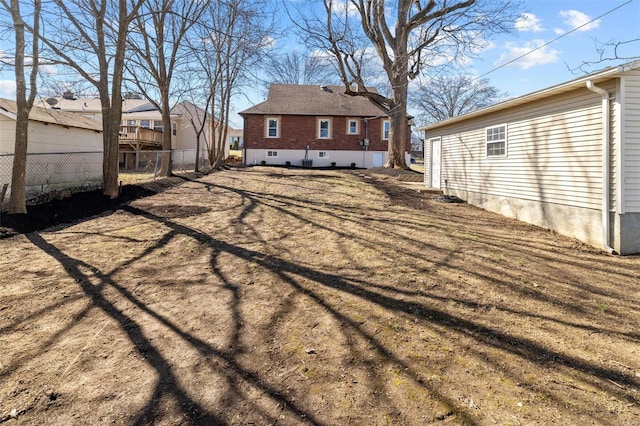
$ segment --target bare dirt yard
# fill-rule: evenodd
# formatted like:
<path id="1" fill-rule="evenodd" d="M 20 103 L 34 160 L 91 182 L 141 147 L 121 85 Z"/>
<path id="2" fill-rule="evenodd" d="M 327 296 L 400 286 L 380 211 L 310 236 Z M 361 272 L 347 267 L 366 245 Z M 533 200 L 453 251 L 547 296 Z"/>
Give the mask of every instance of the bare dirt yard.
<path id="1" fill-rule="evenodd" d="M 69 425 L 102 424 L 131 425 L 387 425 L 640 425 L 640 257 L 617 257 L 601 253 L 574 240 L 464 204 L 440 203 L 431 195 L 404 188 L 394 177 L 370 172 L 288 169 L 258 167 L 216 172 L 196 179 L 182 178 L 183 183 L 90 218 L 0 240 L 0 425 Z"/>

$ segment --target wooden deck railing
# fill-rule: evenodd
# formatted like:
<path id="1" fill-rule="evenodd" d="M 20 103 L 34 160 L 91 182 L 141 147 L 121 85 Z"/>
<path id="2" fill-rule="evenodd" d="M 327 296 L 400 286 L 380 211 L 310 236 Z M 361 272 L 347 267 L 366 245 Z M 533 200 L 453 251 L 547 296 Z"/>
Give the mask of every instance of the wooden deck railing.
<path id="1" fill-rule="evenodd" d="M 162 145 L 163 141 L 163 132 L 158 130 L 137 126 L 120 126 L 120 134 L 119 139 L 121 143 L 126 143 L 130 142 L 137 143 Z"/>

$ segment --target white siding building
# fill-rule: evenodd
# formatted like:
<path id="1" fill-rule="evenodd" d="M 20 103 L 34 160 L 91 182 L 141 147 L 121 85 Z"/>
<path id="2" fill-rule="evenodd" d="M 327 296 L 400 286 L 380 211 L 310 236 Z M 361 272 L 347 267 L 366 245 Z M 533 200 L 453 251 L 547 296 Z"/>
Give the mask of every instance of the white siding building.
<path id="1" fill-rule="evenodd" d="M 33 106 L 29 116 L 28 141 L 27 149 L 28 153 L 26 176 L 26 193 L 37 193 L 55 189 L 80 187 L 85 188 L 99 185 L 102 179 L 103 140 L 101 123 L 91 119 L 73 114 Z M 16 114 L 16 102 L 0 98 L 0 186 L 10 183 L 15 142 Z"/>
<path id="2" fill-rule="evenodd" d="M 640 61 L 617 67 L 613 67 L 543 90 L 421 128 L 425 131 L 425 182 L 427 186 L 441 188 L 446 194 L 458 196 L 471 204 L 571 236 L 598 247 L 624 254 L 640 253 Z"/>

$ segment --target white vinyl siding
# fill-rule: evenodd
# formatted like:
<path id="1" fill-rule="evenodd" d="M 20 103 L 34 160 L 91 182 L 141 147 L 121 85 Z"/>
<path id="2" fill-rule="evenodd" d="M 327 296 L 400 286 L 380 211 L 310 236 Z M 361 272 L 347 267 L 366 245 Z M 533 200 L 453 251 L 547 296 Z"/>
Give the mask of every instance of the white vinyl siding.
<path id="1" fill-rule="evenodd" d="M 481 117 L 428 132 L 427 138 L 442 136 L 442 182 L 447 181 L 448 188 L 492 195 L 596 209 L 600 209 L 602 200 L 601 111 L 601 98 L 586 89 L 558 95 L 548 100 L 537 101 L 493 114 L 489 117 Z M 485 128 L 504 124 L 508 122 L 508 157 L 485 158 Z"/>
<path id="2" fill-rule="evenodd" d="M 622 131 L 624 143 L 624 147 L 622 165 L 624 179 L 622 183 L 624 186 L 624 204 L 625 212 L 631 212 L 636 213 L 640 212 L 640 71 L 634 71 L 625 76 L 622 83 L 624 92 L 623 117 Z"/>

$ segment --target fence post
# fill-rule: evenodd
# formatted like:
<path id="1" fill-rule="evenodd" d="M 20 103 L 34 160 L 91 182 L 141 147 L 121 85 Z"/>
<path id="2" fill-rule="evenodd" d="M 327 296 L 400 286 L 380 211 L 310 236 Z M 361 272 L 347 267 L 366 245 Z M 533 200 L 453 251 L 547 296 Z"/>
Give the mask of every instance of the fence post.
<path id="1" fill-rule="evenodd" d="M 156 152 L 156 159 L 154 167 L 154 180 L 157 176 L 157 172 L 159 160 L 160 152 Z"/>

